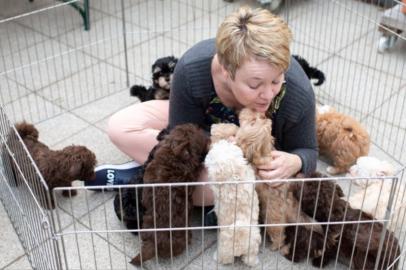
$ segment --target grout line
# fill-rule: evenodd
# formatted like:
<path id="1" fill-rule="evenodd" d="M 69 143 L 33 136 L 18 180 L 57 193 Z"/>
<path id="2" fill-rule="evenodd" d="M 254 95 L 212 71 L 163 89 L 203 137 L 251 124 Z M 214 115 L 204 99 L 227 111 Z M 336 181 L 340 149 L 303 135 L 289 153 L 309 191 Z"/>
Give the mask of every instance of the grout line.
<path id="1" fill-rule="evenodd" d="M 380 108 L 387 103 L 393 98 L 401 93 L 403 87 L 401 86 L 400 85 L 399 89 L 394 91 L 385 99 L 378 105 L 376 106 L 368 112 L 367 113 L 363 118 L 362 116 L 362 121 L 369 117 L 379 120 L 383 122 L 388 123 L 386 120 L 387 119 L 380 119 L 380 118 L 373 115 L 373 113 L 377 111 Z M 400 127 L 398 128 L 405 129 L 401 127 Z"/>
<path id="2" fill-rule="evenodd" d="M 9 267 L 15 263 L 22 258 L 28 255 L 25 253 L 23 255 L 19 255 L 16 259 L 12 260 L 11 262 L 3 266 L 1 269 L 7 269 L 5 268 Z M 29 263 L 28 257 L 27 260 Z M 29 262 L 30 266 L 31 266 L 31 265 Z"/>

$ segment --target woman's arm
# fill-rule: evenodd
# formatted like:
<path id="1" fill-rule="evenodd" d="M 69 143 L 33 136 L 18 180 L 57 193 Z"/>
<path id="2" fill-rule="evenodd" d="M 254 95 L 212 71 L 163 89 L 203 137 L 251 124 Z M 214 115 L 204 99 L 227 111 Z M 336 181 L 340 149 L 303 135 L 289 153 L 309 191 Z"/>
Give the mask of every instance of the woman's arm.
<path id="1" fill-rule="evenodd" d="M 312 97 L 305 99 L 307 100 L 306 104 L 299 104 L 306 109 L 301 110 L 300 116 L 294 121 L 286 119 L 285 120 L 279 140 L 279 147 L 283 151 L 272 151 L 273 160 L 268 164 L 260 167 L 258 173 L 262 179 L 270 179 L 287 178 L 292 176 L 299 172 L 301 172 L 308 175 L 316 170 L 318 154 L 318 149 L 315 122 L 315 105 L 314 98 Z"/>
<path id="2" fill-rule="evenodd" d="M 300 158 L 302 163 L 301 172 L 307 175 L 315 171 L 317 166 L 318 150 L 317 138 L 316 134 L 315 113 L 315 104 L 311 103 L 304 112 L 301 120 L 285 130 L 283 140 L 284 150 L 292 154 L 297 154 Z"/>

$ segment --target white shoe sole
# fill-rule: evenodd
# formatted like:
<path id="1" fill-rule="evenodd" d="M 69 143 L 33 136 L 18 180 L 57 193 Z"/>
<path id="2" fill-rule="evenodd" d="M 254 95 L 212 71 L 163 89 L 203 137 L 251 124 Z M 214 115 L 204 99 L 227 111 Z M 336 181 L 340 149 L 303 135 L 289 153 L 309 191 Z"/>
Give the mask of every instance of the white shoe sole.
<path id="1" fill-rule="evenodd" d="M 96 172 L 102 170 L 106 169 L 110 169 L 115 170 L 113 169 L 120 170 L 124 170 L 133 168 L 138 167 L 141 165 L 134 161 L 129 161 L 129 162 L 121 164 L 116 165 L 108 164 L 97 166 L 95 169 Z"/>

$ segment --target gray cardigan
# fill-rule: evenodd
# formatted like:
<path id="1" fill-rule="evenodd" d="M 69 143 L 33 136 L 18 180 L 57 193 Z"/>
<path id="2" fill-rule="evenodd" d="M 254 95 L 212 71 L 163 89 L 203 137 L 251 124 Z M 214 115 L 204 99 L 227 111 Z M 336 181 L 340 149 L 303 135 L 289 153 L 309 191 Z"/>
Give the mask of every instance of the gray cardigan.
<path id="1" fill-rule="evenodd" d="M 275 138 L 276 145 L 276 149 L 296 154 L 302 159 L 302 167 L 301 172 L 308 174 L 315 171 L 317 163 L 318 149 L 315 126 L 315 99 L 313 90 L 310 82 L 302 69 L 295 59 L 292 58 L 290 66 L 285 75 L 286 85 L 286 93 L 282 100 L 279 108 L 273 117 L 273 129 L 272 134 Z M 195 123 L 207 130 L 211 128 L 205 125 L 205 113 L 211 98 L 215 92 L 211 72 L 211 64 L 215 51 L 215 39 L 210 39 L 199 42 L 187 51 L 179 60 L 175 69 L 170 96 L 169 123 L 169 128 L 184 123 Z"/>

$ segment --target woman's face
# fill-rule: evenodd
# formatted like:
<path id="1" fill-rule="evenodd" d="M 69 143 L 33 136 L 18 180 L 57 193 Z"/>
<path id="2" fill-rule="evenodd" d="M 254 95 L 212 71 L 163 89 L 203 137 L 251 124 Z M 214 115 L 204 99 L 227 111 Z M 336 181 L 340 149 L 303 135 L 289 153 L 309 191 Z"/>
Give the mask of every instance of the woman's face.
<path id="1" fill-rule="evenodd" d="M 227 84 L 236 99 L 242 107 L 246 107 L 254 110 L 258 112 L 266 112 L 268 109 L 274 97 L 280 92 L 284 79 L 284 75 L 282 71 L 269 64 L 265 61 L 251 57 L 244 61 L 240 68 L 237 69 L 234 80 L 233 81 L 228 73 L 227 80 Z"/>

